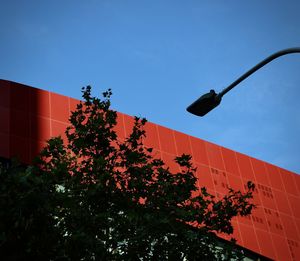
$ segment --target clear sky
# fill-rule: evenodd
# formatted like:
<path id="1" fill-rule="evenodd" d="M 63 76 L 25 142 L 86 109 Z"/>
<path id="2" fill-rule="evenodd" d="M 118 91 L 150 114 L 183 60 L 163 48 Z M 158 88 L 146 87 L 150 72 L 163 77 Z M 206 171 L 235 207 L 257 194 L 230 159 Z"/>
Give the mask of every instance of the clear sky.
<path id="1" fill-rule="evenodd" d="M 108 88 L 112 88 L 114 94 L 112 100 L 114 109 L 132 115 L 142 116 L 153 122 L 212 142 L 269 162 L 300 174 L 300 85 L 300 54 L 293 54 L 279 58 L 257 72 L 225 96 L 221 105 L 205 117 L 200 118 L 187 113 L 185 108 L 202 94 L 212 89 L 220 91 L 238 77 L 267 56 L 281 49 L 300 46 L 300 0 L 294 0 L 145 0 L 0 0 L 0 78 L 19 82 L 76 98 L 81 98 L 80 87 L 91 84 L 96 95 Z"/>

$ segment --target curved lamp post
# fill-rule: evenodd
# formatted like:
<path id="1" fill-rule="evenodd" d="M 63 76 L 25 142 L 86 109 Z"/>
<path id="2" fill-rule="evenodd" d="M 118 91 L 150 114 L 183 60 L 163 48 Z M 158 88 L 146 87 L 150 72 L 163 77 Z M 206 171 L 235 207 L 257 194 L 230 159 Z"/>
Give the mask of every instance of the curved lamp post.
<path id="1" fill-rule="evenodd" d="M 262 61 L 245 73 L 240 77 L 219 93 L 217 94 L 214 90 L 210 90 L 210 92 L 203 95 L 190 105 L 187 107 L 187 111 L 195 115 L 199 116 L 203 116 L 205 115 L 210 111 L 219 105 L 223 96 L 241 82 L 256 71 L 268 63 L 277 58 L 281 56 L 293 53 L 300 53 L 300 47 L 295 47 L 297 48 L 291 48 L 282 50 L 275 53 L 271 55 Z"/>

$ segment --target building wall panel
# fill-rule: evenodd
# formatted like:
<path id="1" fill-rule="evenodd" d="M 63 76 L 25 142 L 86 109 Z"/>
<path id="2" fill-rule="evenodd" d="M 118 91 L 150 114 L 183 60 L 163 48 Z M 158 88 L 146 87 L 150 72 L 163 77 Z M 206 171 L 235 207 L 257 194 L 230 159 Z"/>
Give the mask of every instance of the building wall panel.
<path id="1" fill-rule="evenodd" d="M 197 167 L 196 175 L 198 179 L 197 184 L 198 188 L 207 187 L 208 191 L 220 198 L 227 193 L 229 187 L 245 191 L 245 184 L 250 180 L 256 184 L 254 195 L 254 202 L 257 206 L 250 217 L 244 217 L 234 218 L 233 223 L 235 229 L 234 234 L 239 245 L 276 260 L 300 260 L 300 176 L 296 174 L 265 162 L 185 134 L 148 122 L 145 127 L 147 135 L 144 141 L 145 146 L 154 148 L 153 152 L 157 158 L 162 158 L 174 173 L 181 170 L 174 162 L 175 157 L 183 153 L 192 154 L 194 166 Z M 53 136 L 61 135 L 66 140 L 64 132 L 67 126 L 71 111 L 75 109 L 79 101 L 75 99 L 12 82 L 0 80 L 0 156 L 8 158 L 14 156 L 18 157 L 24 162 L 29 163 L 45 144 L 46 140 Z M 118 125 L 114 128 L 122 141 L 130 134 L 133 124 L 133 117 L 118 112 Z"/>

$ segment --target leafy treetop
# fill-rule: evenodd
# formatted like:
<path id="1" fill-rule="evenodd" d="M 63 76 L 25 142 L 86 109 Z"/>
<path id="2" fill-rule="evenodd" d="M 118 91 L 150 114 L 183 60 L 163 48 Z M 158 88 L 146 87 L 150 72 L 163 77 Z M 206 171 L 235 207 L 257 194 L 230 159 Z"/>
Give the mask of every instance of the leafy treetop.
<path id="1" fill-rule="evenodd" d="M 146 135 L 144 128 L 146 120 L 135 117 L 131 134 L 124 140 L 119 139 L 116 131 L 117 113 L 110 109 L 111 90 L 104 92 L 102 100 L 91 95 L 91 87 L 82 88 L 83 100 L 79 103 L 70 118 L 70 125 L 66 131 L 67 143 L 60 137 L 51 138 L 36 160 L 35 165 L 22 168 L 13 164 L 8 168 L 2 167 L 0 174 L 0 202 L 2 210 L 0 214 L 0 254 L 10 260 L 23 260 L 24 257 L 42 260 L 228 260 L 232 258 L 239 259 L 241 256 L 234 243 L 221 244 L 215 233 L 224 233 L 229 235 L 233 233 L 232 217 L 249 215 L 254 206 L 251 202 L 254 185 L 248 181 L 246 193 L 229 189 L 228 194 L 219 199 L 207 192 L 204 187 L 199 190 L 196 185 L 195 169 L 191 162 L 191 156 L 184 154 L 175 158 L 181 172 L 172 173 L 162 160 L 155 157 L 151 149 L 144 146 L 143 141 Z"/>

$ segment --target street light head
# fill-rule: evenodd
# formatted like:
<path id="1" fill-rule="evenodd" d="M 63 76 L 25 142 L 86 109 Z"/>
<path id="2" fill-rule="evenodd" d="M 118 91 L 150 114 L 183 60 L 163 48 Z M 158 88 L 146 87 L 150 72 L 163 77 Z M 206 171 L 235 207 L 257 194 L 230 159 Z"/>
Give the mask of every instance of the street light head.
<path id="1" fill-rule="evenodd" d="M 259 69 L 267 64 L 273 60 L 281 56 L 293 53 L 300 53 L 300 47 L 294 47 L 296 48 L 291 48 L 282 50 L 275 53 L 265 59 L 252 68 L 241 76 L 227 87 L 220 92 L 221 93 L 216 94 L 214 90 L 211 90 L 210 92 L 203 95 L 197 100 L 189 106 L 188 105 L 187 111 L 197 116 L 203 116 L 207 114 L 207 113 L 219 105 L 223 96 L 241 82 Z"/>
<path id="2" fill-rule="evenodd" d="M 187 111 L 197 116 L 203 116 L 207 114 L 210 111 L 219 105 L 221 101 L 221 96 L 217 94 L 214 90 L 210 90 L 210 92 L 203 95 L 194 102 L 189 106 L 187 107 Z"/>

